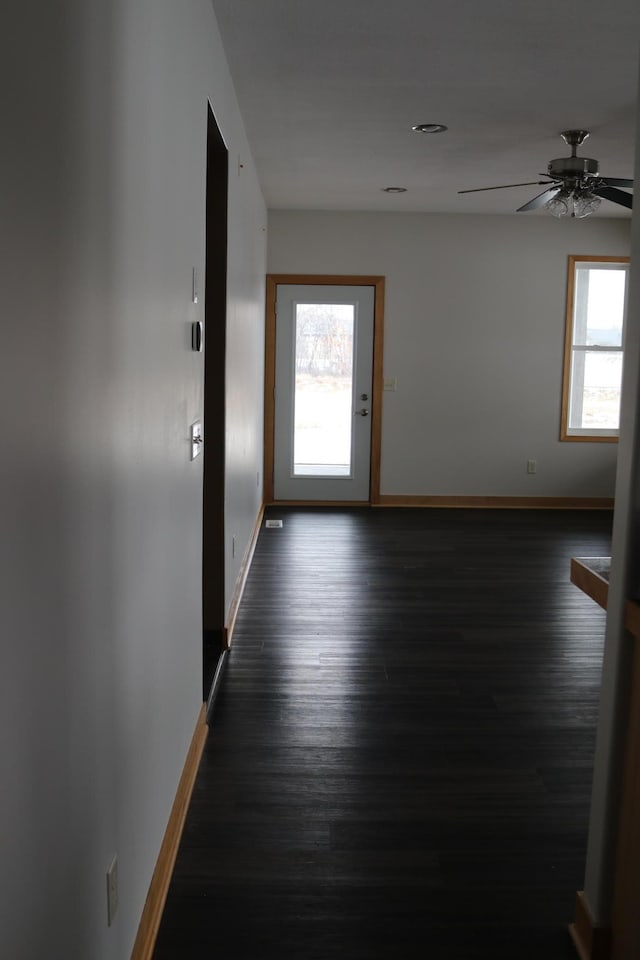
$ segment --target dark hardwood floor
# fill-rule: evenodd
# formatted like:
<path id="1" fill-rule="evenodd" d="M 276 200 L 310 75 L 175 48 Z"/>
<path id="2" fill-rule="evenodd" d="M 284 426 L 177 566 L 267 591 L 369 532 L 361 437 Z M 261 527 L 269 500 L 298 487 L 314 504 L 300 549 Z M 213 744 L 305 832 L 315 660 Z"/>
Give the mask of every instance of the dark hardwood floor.
<path id="1" fill-rule="evenodd" d="M 283 529 L 262 529 L 241 607 L 156 946 L 154 960 L 214 957 L 248 960 L 427 958 L 434 960 L 575 960 L 566 929 L 574 914 L 575 890 L 582 888 L 605 614 L 569 582 L 569 557 L 608 555 L 612 515 L 598 512 L 461 510 L 270 508 L 267 517 L 284 519 Z"/>

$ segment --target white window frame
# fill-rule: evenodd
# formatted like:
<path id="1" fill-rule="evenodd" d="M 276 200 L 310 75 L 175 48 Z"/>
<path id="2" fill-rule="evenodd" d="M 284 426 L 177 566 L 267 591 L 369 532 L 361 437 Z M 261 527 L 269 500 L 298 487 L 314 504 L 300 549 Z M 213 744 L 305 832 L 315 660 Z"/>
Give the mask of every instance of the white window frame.
<path id="1" fill-rule="evenodd" d="M 626 317 L 626 302 L 628 286 L 629 257 L 595 256 L 577 256 L 569 255 L 567 295 L 561 423 L 560 439 L 564 441 L 617 442 L 619 429 L 602 429 L 587 427 L 573 427 L 569 425 L 571 398 L 577 388 L 573 381 L 575 365 L 574 358 L 576 354 L 596 351 L 621 354 L 624 358 L 624 325 Z M 625 296 L 622 337 L 620 346 L 607 346 L 580 344 L 574 343 L 574 336 L 576 316 L 576 279 L 578 270 L 585 270 L 585 264 L 593 264 L 594 269 L 605 269 L 622 270 L 626 273 Z"/>

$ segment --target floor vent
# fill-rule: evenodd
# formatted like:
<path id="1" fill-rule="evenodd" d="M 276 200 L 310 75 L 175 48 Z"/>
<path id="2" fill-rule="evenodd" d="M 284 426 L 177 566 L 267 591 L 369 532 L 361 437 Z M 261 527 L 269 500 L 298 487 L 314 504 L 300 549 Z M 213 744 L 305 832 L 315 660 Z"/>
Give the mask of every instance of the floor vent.
<path id="1" fill-rule="evenodd" d="M 267 519 L 265 523 L 266 528 L 272 529 L 277 528 L 283 528 L 283 520 L 271 519 L 272 520 Z"/>

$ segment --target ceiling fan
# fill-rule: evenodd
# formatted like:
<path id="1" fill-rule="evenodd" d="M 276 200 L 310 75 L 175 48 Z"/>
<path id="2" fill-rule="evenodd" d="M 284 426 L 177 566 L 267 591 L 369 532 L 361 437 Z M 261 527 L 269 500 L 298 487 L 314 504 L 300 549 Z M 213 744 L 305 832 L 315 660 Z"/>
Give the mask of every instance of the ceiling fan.
<path id="1" fill-rule="evenodd" d="M 602 177 L 599 173 L 599 162 L 594 159 L 577 156 L 577 148 L 589 137 L 589 132 L 584 130 L 568 130 L 560 134 L 567 145 L 571 147 L 571 156 L 550 160 L 547 169 L 546 180 L 490 187 L 461 190 L 459 194 L 531 185 L 543 185 L 548 188 L 521 207 L 517 208 L 517 212 L 525 212 L 545 207 L 556 217 L 566 216 L 582 218 L 595 212 L 603 198 L 631 209 L 633 204 L 633 196 L 618 188 L 633 189 L 634 181 L 629 179 Z"/>

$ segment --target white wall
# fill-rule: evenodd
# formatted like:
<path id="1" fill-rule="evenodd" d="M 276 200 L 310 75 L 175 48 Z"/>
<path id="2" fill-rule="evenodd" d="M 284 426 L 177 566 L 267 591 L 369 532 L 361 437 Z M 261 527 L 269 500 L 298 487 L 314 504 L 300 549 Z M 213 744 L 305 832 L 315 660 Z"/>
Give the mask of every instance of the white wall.
<path id="1" fill-rule="evenodd" d="M 255 474 L 262 464 L 262 354 L 266 216 L 209 0 L 60 0 L 55 4 L 14 4 L 3 20 L 5 88 L 11 95 L 3 111 L 2 186 L 2 339 L 0 376 L 2 433 L 0 572 L 0 740 L 3 786 L 0 796 L 0 955 L 15 960 L 123 960 L 129 956 L 147 889 L 201 702 L 201 462 L 189 463 L 188 426 L 203 410 L 203 358 L 189 350 L 190 323 L 204 311 L 190 303 L 192 265 L 204 276 L 206 124 L 208 96 L 231 154 L 227 438 L 227 523 L 244 547 L 260 504 Z M 119 858 L 120 905 L 115 924 L 107 929 L 105 872 L 114 852 Z M 227 601 L 243 549 L 228 571 Z M 245 164 L 241 178 L 236 175 L 238 153 Z"/>
<path id="2" fill-rule="evenodd" d="M 625 608 L 629 598 L 637 599 L 640 593 L 640 328 L 640 220 L 634 215 L 632 233 L 632 251 L 626 331 L 619 452 L 616 482 L 611 571 L 608 592 L 606 630 L 585 876 L 584 891 L 594 926 L 608 927 L 611 923 L 613 886 L 615 873 L 622 780 L 626 757 L 630 680 L 638 640 L 624 630 Z M 635 179 L 640 178 L 640 123 L 636 123 Z"/>
<path id="3" fill-rule="evenodd" d="M 559 442 L 567 267 L 568 254 L 629 255 L 630 221 L 604 218 L 581 221 L 559 221 L 542 215 L 499 217 L 411 214 L 374 214 L 271 211 L 269 215 L 268 269 L 272 273 L 382 274 L 386 277 L 384 376 L 397 378 L 397 392 L 384 394 L 381 477 L 381 493 L 395 495 L 468 495 L 582 497 L 611 497 L 614 491 L 616 444 Z M 537 459 L 537 475 L 526 475 L 526 460 Z"/>

